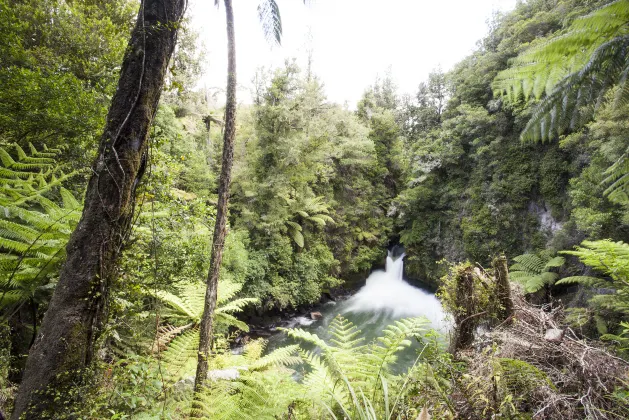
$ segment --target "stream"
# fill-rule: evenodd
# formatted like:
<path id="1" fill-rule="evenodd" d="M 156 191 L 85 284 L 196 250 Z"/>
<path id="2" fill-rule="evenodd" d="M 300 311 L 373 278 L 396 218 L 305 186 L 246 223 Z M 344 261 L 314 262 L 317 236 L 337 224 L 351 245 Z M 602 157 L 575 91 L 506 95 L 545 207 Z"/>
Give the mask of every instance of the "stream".
<path id="1" fill-rule="evenodd" d="M 430 322 L 426 329 L 432 328 L 445 335 L 448 325 L 441 304 L 434 294 L 428 291 L 409 284 L 403 277 L 404 254 L 396 257 L 389 251 L 384 270 L 373 271 L 365 281 L 365 285 L 352 296 L 342 301 L 331 301 L 313 310 L 321 313 L 322 318 L 315 320 L 308 316 L 298 316 L 290 319 L 285 323 L 285 328 L 301 328 L 317 335 L 327 341 L 329 340 L 328 327 L 331 321 L 339 314 L 348 319 L 361 330 L 365 345 L 379 336 L 385 328 L 395 320 L 403 318 L 425 316 Z M 294 344 L 294 341 L 283 332 L 277 332 L 268 338 L 267 353 L 284 345 Z M 412 348 L 400 355 L 400 365 L 411 366 L 416 356 L 416 349 Z"/>

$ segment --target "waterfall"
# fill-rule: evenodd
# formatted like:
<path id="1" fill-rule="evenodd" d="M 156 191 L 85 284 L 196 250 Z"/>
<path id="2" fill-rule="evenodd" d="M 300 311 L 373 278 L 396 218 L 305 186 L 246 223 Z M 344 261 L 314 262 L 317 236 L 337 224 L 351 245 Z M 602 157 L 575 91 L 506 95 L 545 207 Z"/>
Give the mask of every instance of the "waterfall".
<path id="1" fill-rule="evenodd" d="M 409 284 L 403 279 L 404 257 L 403 253 L 395 259 L 393 253 L 389 252 L 385 264 L 385 270 L 376 270 L 367 278 L 366 283 L 355 295 L 348 300 L 345 312 L 360 313 L 370 313 L 376 316 L 385 316 L 395 318 L 426 316 L 431 322 L 433 328 L 440 329 L 444 327 L 442 306 L 434 295 Z"/>
<path id="2" fill-rule="evenodd" d="M 385 272 L 391 274 L 391 276 L 398 280 L 403 280 L 403 269 L 404 267 L 403 262 L 403 258 L 407 254 L 403 253 L 395 259 L 393 259 L 393 255 L 391 251 L 388 251 L 388 253 L 385 265 Z"/>

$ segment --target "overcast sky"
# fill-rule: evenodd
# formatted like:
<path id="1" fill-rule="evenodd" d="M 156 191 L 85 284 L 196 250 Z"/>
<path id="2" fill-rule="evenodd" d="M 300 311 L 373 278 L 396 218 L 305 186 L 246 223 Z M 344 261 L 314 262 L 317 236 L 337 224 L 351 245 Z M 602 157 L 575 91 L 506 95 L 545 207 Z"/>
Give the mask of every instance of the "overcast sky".
<path id="1" fill-rule="evenodd" d="M 258 0 L 234 0 L 239 102 L 249 102 L 253 76 L 258 67 L 275 67 L 283 65 L 285 58 L 295 57 L 302 68 L 306 66 L 307 49 L 312 49 L 314 71 L 323 82 L 329 100 L 342 104 L 346 102 L 353 107 L 366 88 L 373 83 L 378 74 L 384 75 L 389 67 L 401 93 L 414 93 L 419 83 L 427 78 L 428 72 L 440 65 L 445 71 L 474 50 L 477 41 L 487 33 L 487 21 L 494 11 L 509 11 L 515 6 L 515 0 L 310 0 L 307 6 L 300 0 L 277 0 L 280 7 L 283 26 L 283 46 L 272 46 L 265 40 L 257 15 Z M 226 79 L 226 44 L 224 7 L 216 8 L 213 0 L 192 0 L 187 13 L 207 50 L 207 65 L 200 87 L 223 89 Z"/>

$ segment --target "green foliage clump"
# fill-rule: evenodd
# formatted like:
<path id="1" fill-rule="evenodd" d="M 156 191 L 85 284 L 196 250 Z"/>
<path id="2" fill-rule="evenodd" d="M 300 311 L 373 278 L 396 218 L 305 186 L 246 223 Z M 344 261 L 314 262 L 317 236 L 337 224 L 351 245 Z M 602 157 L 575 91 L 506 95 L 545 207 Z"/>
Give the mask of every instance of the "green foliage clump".
<path id="1" fill-rule="evenodd" d="M 510 278 L 518 283 L 522 284 L 526 293 L 534 293 L 544 288 L 548 289 L 555 284 L 556 280 L 559 278 L 559 274 L 551 270 L 561 267 L 565 263 L 565 259 L 560 256 L 553 256 L 553 252 L 549 250 L 545 250 L 535 254 L 525 254 L 514 257 L 515 264 L 510 267 Z"/>
<path id="2" fill-rule="evenodd" d="M 13 145 L 15 159 L 7 149 L 0 147 L 0 250 L 0 314 L 4 317 L 12 318 L 17 315 L 21 307 L 28 303 L 36 317 L 30 321 L 36 326 L 38 321 L 38 305 L 46 305 L 53 289 L 59 268 L 65 257 L 65 247 L 72 231 L 80 218 L 82 207 L 71 192 L 63 187 L 76 172 L 65 174 L 57 160 L 60 150 L 44 148 L 44 151 L 38 151 L 31 143 L 29 155 L 18 145 Z"/>
<path id="3" fill-rule="evenodd" d="M 412 340 L 420 340 L 426 331 L 427 320 L 423 318 L 405 319 L 394 322 L 383 331 L 383 335 L 371 343 L 365 344 L 358 328 L 345 318 L 337 315 L 329 326 L 330 342 L 328 343 L 316 335 L 300 329 L 286 330 L 289 336 L 313 345 L 320 349 L 321 354 L 311 351 L 301 350 L 302 357 L 310 369 L 303 381 L 307 397 L 316 404 L 320 412 L 328 412 L 332 418 L 364 419 L 391 418 L 404 418 L 401 407 L 397 405 L 406 392 L 407 375 L 395 375 L 393 371 L 399 352 L 412 345 Z"/>
<path id="4" fill-rule="evenodd" d="M 382 110 L 376 110 L 371 119 L 364 120 L 339 106 L 327 103 L 320 82 L 315 78 L 303 77 L 295 63 L 288 62 L 285 67 L 277 70 L 271 75 L 261 74 L 254 107 L 242 109 L 236 148 L 231 204 L 231 224 L 235 231 L 248 231 L 247 251 L 251 262 L 244 289 L 246 294 L 260 298 L 264 307 L 293 307 L 316 302 L 323 292 L 340 284 L 342 279 L 369 270 L 374 262 L 383 256 L 383 246 L 388 242 L 391 231 L 391 221 L 386 216 L 393 193 L 391 186 L 401 167 L 394 160 L 398 152 L 388 149 L 391 143 L 399 142 L 397 126 L 390 111 L 376 122 L 376 115 L 384 115 Z"/>
<path id="5" fill-rule="evenodd" d="M 607 276 L 603 278 L 584 275 L 567 277 L 560 280 L 556 284 L 572 284 L 577 283 L 599 289 L 607 289 L 612 293 L 598 294 L 591 299 L 592 303 L 599 307 L 629 314 L 629 245 L 623 242 L 615 242 L 608 240 L 585 241 L 573 251 L 562 251 L 563 254 L 577 256 L 582 263 Z"/>

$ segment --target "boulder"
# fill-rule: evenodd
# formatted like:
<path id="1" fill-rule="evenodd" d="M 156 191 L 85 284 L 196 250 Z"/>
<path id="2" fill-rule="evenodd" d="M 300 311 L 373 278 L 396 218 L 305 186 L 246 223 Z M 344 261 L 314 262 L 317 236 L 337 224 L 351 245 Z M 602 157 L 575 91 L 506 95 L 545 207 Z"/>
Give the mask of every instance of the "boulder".
<path id="1" fill-rule="evenodd" d="M 322 318 L 324 316 L 319 312 L 311 312 L 310 315 L 311 319 L 316 320 L 318 320 Z"/>

